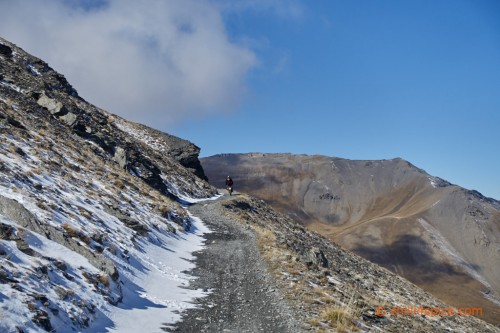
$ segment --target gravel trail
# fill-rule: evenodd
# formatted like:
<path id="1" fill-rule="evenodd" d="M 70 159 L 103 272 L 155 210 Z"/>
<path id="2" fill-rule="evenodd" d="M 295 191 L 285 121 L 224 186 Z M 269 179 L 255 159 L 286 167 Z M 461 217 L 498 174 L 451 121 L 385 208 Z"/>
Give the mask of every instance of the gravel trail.
<path id="1" fill-rule="evenodd" d="M 224 216 L 220 206 L 224 201 L 234 199 L 237 195 L 232 197 L 224 196 L 215 201 L 205 201 L 189 207 L 190 212 L 204 221 L 213 232 L 205 235 L 207 245 L 205 249 L 195 253 L 196 268 L 189 273 L 198 278 L 190 284 L 190 288 L 212 291 L 209 296 L 195 300 L 197 308 L 186 310 L 182 316 L 182 320 L 171 328 L 165 330 L 172 332 L 301 332 L 300 324 L 295 321 L 296 317 L 288 307 L 283 297 L 276 288 L 272 277 L 268 271 L 257 247 L 254 233 L 247 227 Z"/>

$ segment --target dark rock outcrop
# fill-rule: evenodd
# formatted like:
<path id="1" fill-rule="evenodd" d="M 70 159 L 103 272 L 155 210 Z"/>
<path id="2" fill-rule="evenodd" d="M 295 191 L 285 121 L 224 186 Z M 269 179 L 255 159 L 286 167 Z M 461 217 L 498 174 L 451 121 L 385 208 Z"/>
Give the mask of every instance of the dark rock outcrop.
<path id="1" fill-rule="evenodd" d="M 208 180 L 205 174 L 201 164 L 198 158 L 200 151 L 199 147 L 188 141 L 169 134 L 148 127 L 137 123 L 131 122 L 117 116 L 113 116 L 113 119 L 116 125 L 136 138 L 154 147 L 163 153 L 171 157 L 177 161 L 183 166 L 192 172 L 200 178 L 204 180 Z"/>
<path id="2" fill-rule="evenodd" d="M 0 54 L 8 58 L 11 58 L 12 56 L 12 48 L 7 45 L 0 43 Z"/>

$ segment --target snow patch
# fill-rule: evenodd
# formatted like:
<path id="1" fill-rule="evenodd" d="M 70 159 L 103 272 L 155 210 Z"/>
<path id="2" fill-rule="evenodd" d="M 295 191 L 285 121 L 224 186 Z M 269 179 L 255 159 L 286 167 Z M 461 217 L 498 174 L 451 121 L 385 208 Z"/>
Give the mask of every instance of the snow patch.
<path id="1" fill-rule="evenodd" d="M 155 233 L 158 243 L 157 245 L 147 242 L 141 242 L 141 252 L 130 253 L 139 260 L 133 262 L 125 273 L 126 280 L 125 284 L 124 301 L 109 314 L 115 324 L 108 332 L 134 333 L 139 332 L 153 332 L 157 331 L 166 324 L 173 324 L 181 318 L 181 312 L 194 306 L 190 301 L 195 298 L 207 296 L 208 292 L 187 289 L 193 277 L 185 273 L 195 267 L 193 252 L 200 250 L 204 247 L 204 241 L 203 234 L 211 232 L 199 218 L 190 215 L 192 223 L 191 232 L 174 238 L 160 233 Z"/>
<path id="2" fill-rule="evenodd" d="M 432 187 L 435 188 L 439 187 L 438 186 L 437 181 L 436 183 L 435 179 L 431 178 L 428 178 Z"/>
<path id="3" fill-rule="evenodd" d="M 35 76 L 41 76 L 41 73 L 31 64 L 30 64 L 27 66 L 31 73 Z"/>
<path id="4" fill-rule="evenodd" d="M 181 201 L 181 205 L 182 204 L 185 206 L 187 206 L 191 204 L 198 203 L 203 201 L 212 200 L 216 200 L 222 196 L 224 195 L 222 194 L 218 194 L 212 197 L 207 198 L 203 198 L 199 199 L 200 198 L 194 198 L 182 195 L 183 194 L 179 194 L 178 196 Z"/>
<path id="5" fill-rule="evenodd" d="M 163 142 L 156 139 L 150 136 L 147 132 L 118 119 L 116 119 L 115 123 L 118 128 L 123 131 L 131 135 L 136 139 L 144 143 L 150 147 L 158 151 L 164 152 L 171 148 Z"/>
<path id="6" fill-rule="evenodd" d="M 4 81 L 0 81 L 0 85 L 6 86 L 7 87 L 17 92 L 24 93 L 25 93 L 25 90 L 11 83 Z"/>
<path id="7" fill-rule="evenodd" d="M 431 207 L 432 208 L 437 205 L 440 201 L 441 200 L 437 200 Z"/>

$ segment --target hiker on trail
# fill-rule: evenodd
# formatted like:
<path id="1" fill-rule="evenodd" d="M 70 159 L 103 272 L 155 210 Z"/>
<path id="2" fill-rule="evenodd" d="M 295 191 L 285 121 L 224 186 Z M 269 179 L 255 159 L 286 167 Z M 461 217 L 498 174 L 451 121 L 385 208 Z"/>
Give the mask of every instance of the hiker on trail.
<path id="1" fill-rule="evenodd" d="M 231 177 L 229 176 L 227 176 L 226 181 L 226 188 L 228 191 L 230 195 L 232 195 L 233 189 L 233 181 Z"/>

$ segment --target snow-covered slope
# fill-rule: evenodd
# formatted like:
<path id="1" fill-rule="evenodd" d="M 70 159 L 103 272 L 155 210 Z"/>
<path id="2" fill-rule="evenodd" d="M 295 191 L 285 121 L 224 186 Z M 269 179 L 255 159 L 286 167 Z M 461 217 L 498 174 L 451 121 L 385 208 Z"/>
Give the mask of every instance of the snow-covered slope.
<path id="1" fill-rule="evenodd" d="M 155 331 L 165 324 L 180 319 L 178 311 L 190 305 L 189 300 L 204 293 L 184 289 L 190 278 L 182 272 L 191 268 L 190 254 L 202 246 L 201 235 L 208 231 L 200 220 L 191 217 L 179 199 L 214 197 L 216 190 L 162 149 L 162 133 L 154 130 L 155 144 L 127 132 L 126 120 L 120 120 L 121 127 L 115 124 L 116 118 L 84 101 L 60 74 L 53 71 L 46 63 L 27 54 L 7 41 L 0 40 L 0 332 L 86 331 L 93 332 L 115 331 L 120 332 Z M 199 150 L 191 149 L 190 158 L 196 160 Z M 142 136 L 147 135 L 147 128 L 143 128 Z"/>

